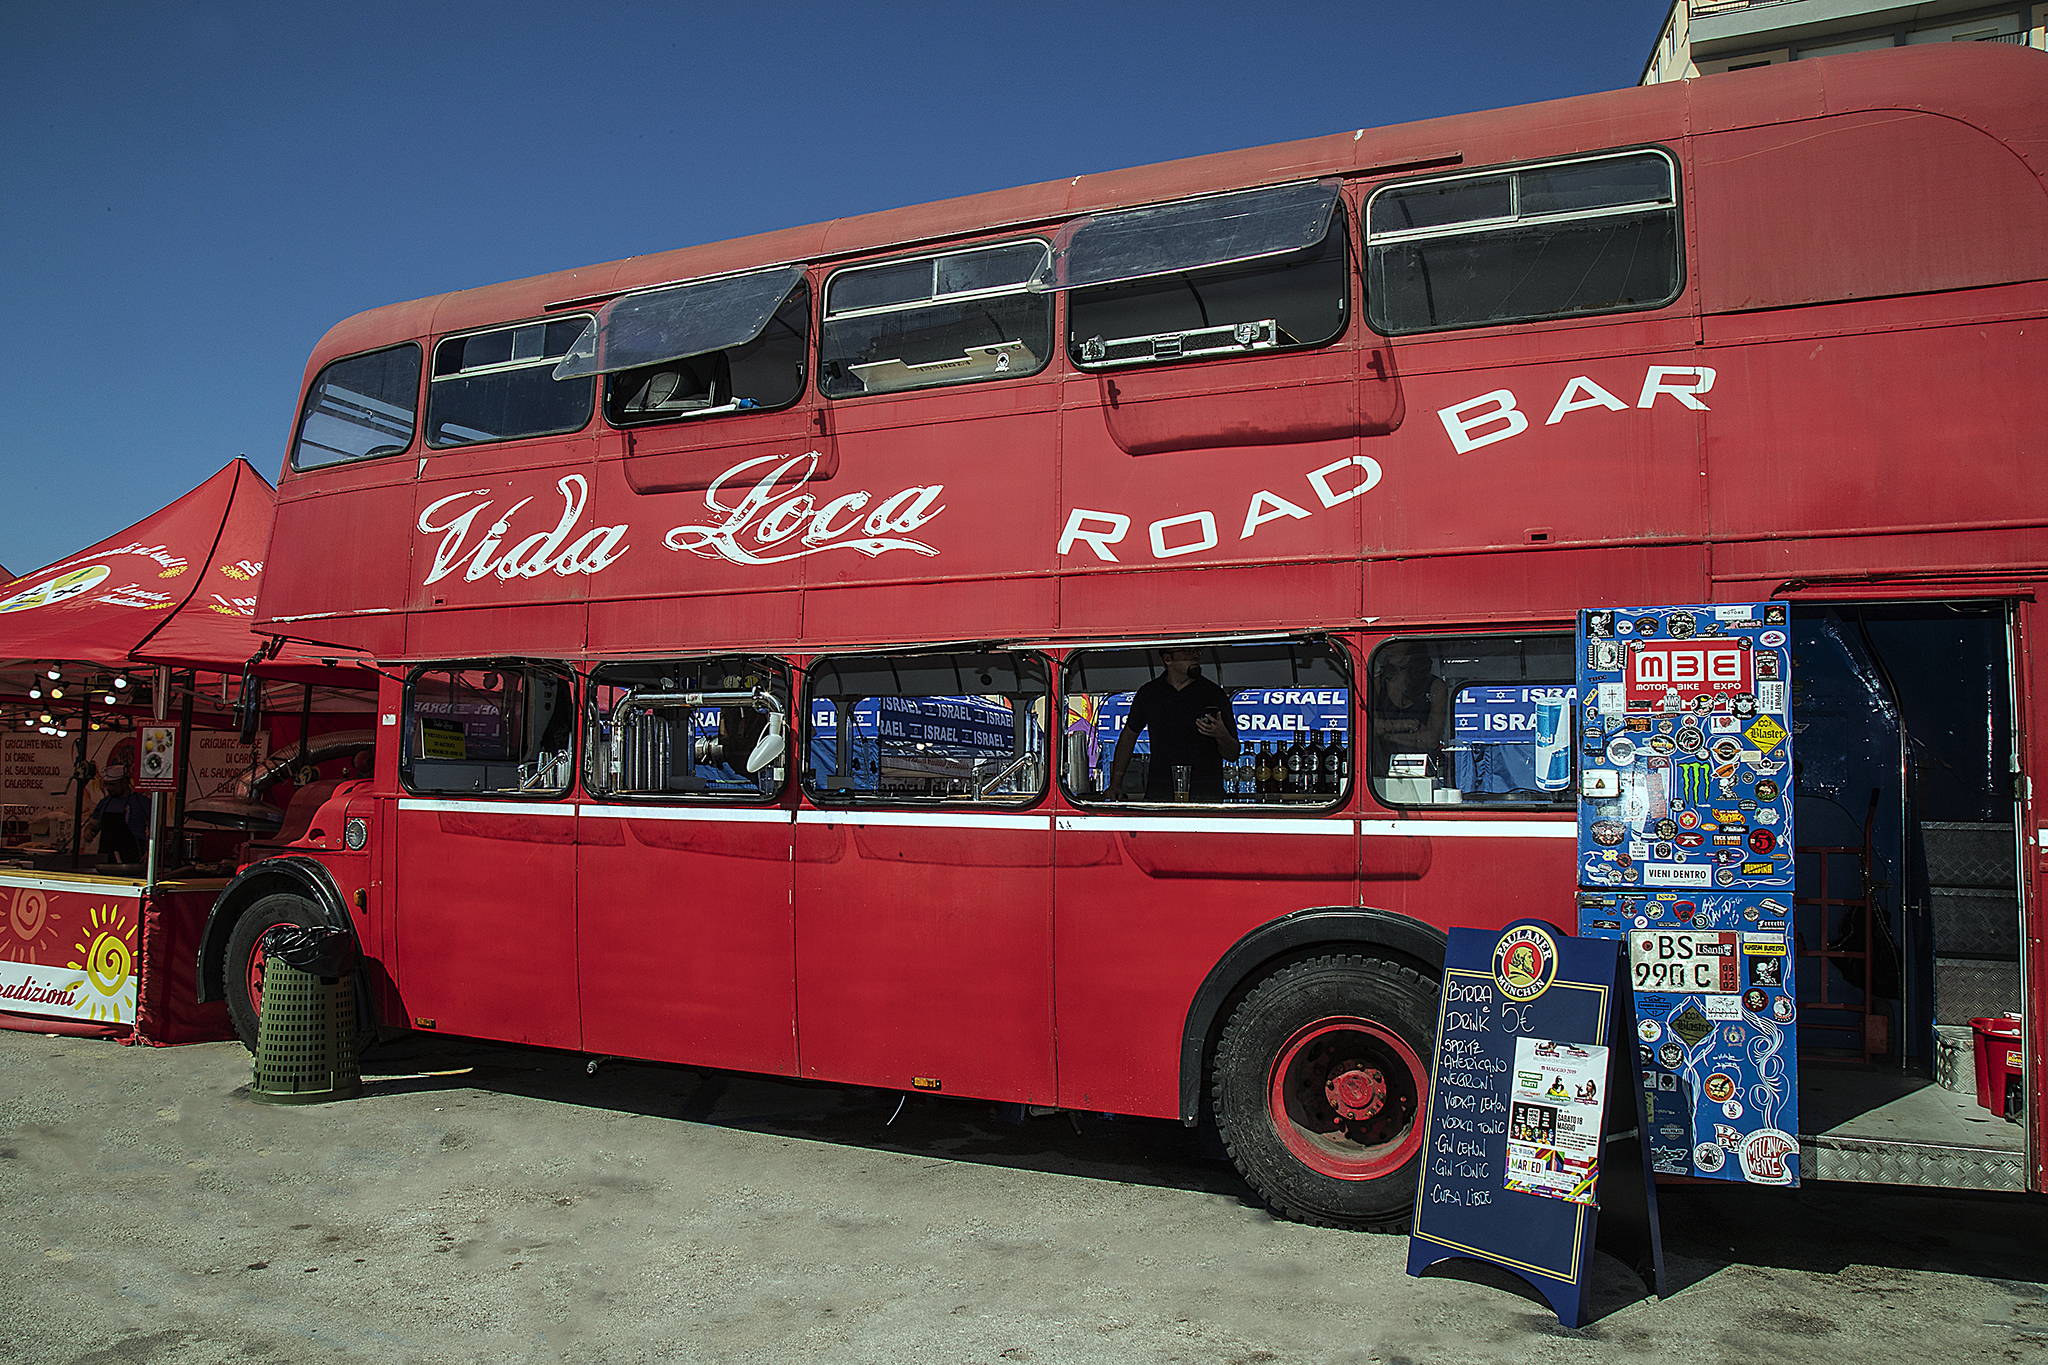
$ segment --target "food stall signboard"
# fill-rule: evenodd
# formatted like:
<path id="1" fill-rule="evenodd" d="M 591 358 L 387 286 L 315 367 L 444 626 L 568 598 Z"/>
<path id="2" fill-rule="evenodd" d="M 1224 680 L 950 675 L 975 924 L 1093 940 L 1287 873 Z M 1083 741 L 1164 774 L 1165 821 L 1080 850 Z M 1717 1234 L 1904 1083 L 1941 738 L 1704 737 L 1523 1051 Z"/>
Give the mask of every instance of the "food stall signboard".
<path id="1" fill-rule="evenodd" d="M 181 734 L 179 723 L 175 721 L 151 721 L 137 726 L 137 758 L 131 786 L 138 792 L 175 792 L 179 767 L 178 757 Z"/>

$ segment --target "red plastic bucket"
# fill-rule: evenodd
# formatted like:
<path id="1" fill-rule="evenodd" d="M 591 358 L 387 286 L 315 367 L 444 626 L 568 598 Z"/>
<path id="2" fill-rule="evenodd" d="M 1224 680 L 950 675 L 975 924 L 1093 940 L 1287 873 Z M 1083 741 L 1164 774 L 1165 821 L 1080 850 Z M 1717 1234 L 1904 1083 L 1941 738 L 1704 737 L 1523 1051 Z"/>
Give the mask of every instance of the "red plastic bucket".
<path id="1" fill-rule="evenodd" d="M 2022 1070 L 2020 1020 L 2006 1018 L 1974 1018 L 1970 1022 L 1974 1034 L 1977 1094 L 1978 1105 L 2004 1117 L 2006 1110 L 2006 1097 L 2010 1078 L 2018 1076 Z"/>

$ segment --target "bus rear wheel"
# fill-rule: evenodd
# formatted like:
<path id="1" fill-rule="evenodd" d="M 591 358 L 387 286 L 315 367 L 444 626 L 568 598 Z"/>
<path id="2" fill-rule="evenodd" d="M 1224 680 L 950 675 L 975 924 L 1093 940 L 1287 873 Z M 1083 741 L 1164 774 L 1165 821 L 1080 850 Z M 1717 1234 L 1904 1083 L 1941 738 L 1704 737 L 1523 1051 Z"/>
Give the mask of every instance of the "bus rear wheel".
<path id="1" fill-rule="evenodd" d="M 1299 961 L 1267 975 L 1237 1006 L 1223 1029 L 1215 1056 L 1211 1099 L 1218 1130 L 1239 1172 L 1278 1216 L 1322 1226 L 1400 1232 L 1410 1221 L 1420 1165 L 1437 986 L 1409 967 L 1367 955 L 1338 955 Z"/>
<path id="2" fill-rule="evenodd" d="M 281 926 L 316 927 L 323 922 L 314 906 L 303 897 L 289 893 L 276 893 L 259 898 L 240 916 L 230 934 L 223 961 L 223 981 L 230 1015 L 241 1041 L 253 1053 L 257 1046 L 264 964 L 260 940 L 269 929 Z"/>

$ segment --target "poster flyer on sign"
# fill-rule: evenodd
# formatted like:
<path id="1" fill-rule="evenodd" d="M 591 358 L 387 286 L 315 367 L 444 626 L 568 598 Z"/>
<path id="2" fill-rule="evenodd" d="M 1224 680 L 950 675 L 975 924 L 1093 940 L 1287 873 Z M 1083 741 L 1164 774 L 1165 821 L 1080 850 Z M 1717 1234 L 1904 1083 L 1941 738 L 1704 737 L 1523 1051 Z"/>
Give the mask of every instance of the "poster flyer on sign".
<path id="1" fill-rule="evenodd" d="M 1515 1040 L 1504 1189 L 1591 1205 L 1595 1204 L 1609 1063 L 1608 1047 L 1524 1037 Z"/>
<path id="2" fill-rule="evenodd" d="M 180 727 L 178 721 L 158 720 L 138 725 L 136 732 L 138 751 L 131 780 L 134 790 L 141 792 L 174 792 L 177 786 Z"/>

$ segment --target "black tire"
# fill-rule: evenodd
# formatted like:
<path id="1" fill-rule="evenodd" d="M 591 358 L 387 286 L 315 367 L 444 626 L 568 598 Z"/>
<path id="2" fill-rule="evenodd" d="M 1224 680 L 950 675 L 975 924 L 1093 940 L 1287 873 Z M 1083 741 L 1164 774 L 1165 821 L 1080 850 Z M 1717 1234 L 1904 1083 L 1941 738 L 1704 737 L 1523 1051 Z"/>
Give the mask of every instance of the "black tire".
<path id="1" fill-rule="evenodd" d="M 311 928 L 323 923 L 315 907 L 303 897 L 289 893 L 276 893 L 260 898 L 244 910 L 231 930 L 223 959 L 223 984 L 230 1015 L 241 1041 L 253 1054 L 257 1045 L 260 999 L 261 966 L 259 940 L 272 926 L 289 925 Z"/>
<path id="2" fill-rule="evenodd" d="M 1217 1130 L 1241 1175 L 1277 1216 L 1321 1226 L 1373 1231 L 1404 1231 L 1410 1221 L 1419 1173 L 1438 985 L 1411 968 L 1369 955 L 1340 955 L 1303 960 L 1274 971 L 1242 998 L 1223 1029 L 1214 1058 L 1212 1101 Z"/>

